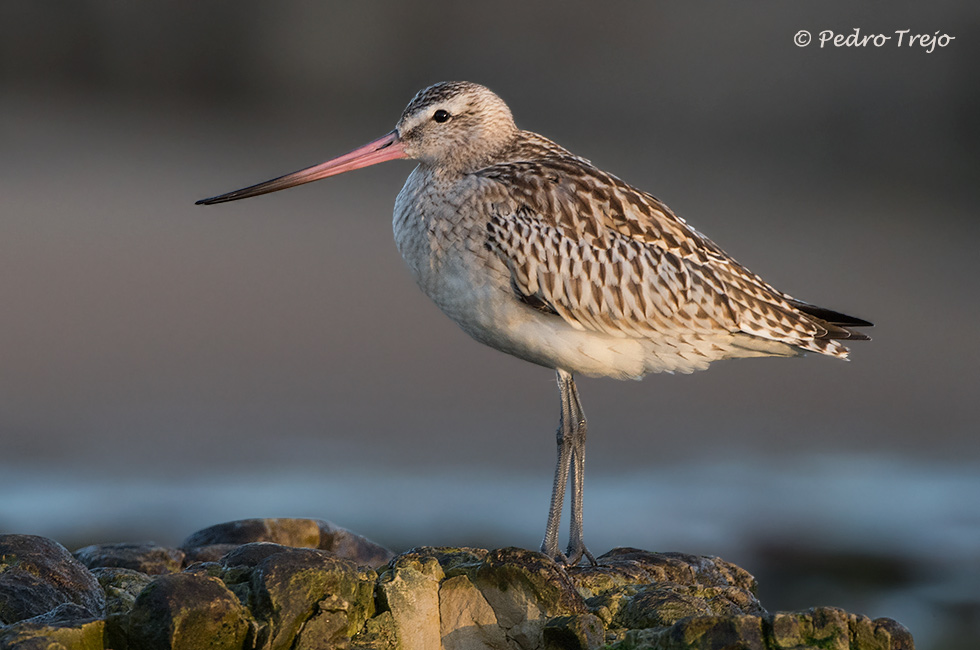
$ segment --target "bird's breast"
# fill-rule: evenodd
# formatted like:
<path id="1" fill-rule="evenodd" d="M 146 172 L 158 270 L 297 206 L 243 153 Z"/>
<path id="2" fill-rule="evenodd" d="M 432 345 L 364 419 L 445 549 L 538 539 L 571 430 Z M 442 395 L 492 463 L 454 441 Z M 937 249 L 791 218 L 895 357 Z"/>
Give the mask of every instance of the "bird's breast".
<path id="1" fill-rule="evenodd" d="M 483 318 L 484 305 L 509 286 L 509 273 L 503 263 L 486 248 L 487 224 L 489 217 L 474 200 L 474 189 L 465 178 L 443 179 L 420 165 L 409 177 L 395 202 L 393 228 L 396 245 L 421 289 L 449 316 L 466 329 L 469 322 Z"/>

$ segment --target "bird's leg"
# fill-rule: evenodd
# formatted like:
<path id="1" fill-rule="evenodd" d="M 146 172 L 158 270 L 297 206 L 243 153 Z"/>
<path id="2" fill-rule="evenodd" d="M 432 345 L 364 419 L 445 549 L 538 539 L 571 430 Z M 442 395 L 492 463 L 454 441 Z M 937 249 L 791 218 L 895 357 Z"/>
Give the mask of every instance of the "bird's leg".
<path id="1" fill-rule="evenodd" d="M 558 456 L 552 494 L 545 535 L 541 547 L 542 552 L 557 561 L 566 563 L 567 559 L 558 549 L 558 535 L 566 485 L 572 460 L 573 430 L 572 397 L 574 390 L 574 383 L 571 373 L 558 369 L 557 376 L 561 399 L 561 409 L 559 426 L 557 432 Z"/>
<path id="2" fill-rule="evenodd" d="M 584 466 L 587 431 L 587 421 L 581 405 L 577 389 L 573 378 L 569 377 L 568 385 L 571 393 L 570 400 L 570 412 L 572 420 L 572 460 L 570 473 L 572 493 L 569 544 L 567 552 L 567 561 L 569 565 L 577 565 L 584 555 L 593 566 L 597 564 L 594 557 L 584 544 L 583 531 Z"/>

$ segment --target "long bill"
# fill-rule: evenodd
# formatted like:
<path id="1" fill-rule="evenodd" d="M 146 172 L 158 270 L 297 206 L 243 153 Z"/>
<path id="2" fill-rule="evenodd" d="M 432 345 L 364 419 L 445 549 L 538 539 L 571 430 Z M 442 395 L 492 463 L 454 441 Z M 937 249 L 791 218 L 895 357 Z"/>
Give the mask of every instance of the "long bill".
<path id="1" fill-rule="evenodd" d="M 395 159 L 408 158 L 396 129 L 386 135 L 345 154 L 320 164 L 264 182 L 231 192 L 197 201 L 198 205 L 207 205 L 243 199 L 274 192 L 364 167 Z"/>

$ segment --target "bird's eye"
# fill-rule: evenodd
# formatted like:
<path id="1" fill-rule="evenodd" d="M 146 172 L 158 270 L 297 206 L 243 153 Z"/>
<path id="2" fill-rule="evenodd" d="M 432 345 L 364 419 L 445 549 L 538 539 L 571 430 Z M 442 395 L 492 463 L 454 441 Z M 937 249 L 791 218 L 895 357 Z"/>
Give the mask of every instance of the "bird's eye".
<path id="1" fill-rule="evenodd" d="M 449 120 L 451 116 L 446 110 L 440 109 L 433 114 L 433 120 L 439 123 L 443 123 Z"/>

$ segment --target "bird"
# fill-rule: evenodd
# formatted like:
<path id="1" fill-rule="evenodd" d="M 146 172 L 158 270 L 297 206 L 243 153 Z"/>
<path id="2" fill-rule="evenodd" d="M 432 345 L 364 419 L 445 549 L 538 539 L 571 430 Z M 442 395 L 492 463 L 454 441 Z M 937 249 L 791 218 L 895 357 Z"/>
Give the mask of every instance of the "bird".
<path id="1" fill-rule="evenodd" d="M 396 245 L 421 290 L 475 341 L 556 372 L 561 405 L 557 437 L 558 455 L 541 552 L 566 566 L 597 562 L 583 540 L 584 467 L 587 423 L 575 381 L 575 375 L 638 380 L 651 373 L 687 373 L 705 369 L 715 360 L 754 357 L 793 357 L 809 352 L 845 359 L 849 352 L 841 342 L 870 339 L 857 329 L 872 326 L 871 322 L 801 301 L 778 290 L 733 259 L 654 196 L 632 186 L 541 135 L 517 127 L 508 104 L 486 86 L 464 81 L 447 81 L 424 88 L 409 102 L 391 132 L 346 154 L 297 172 L 196 202 L 214 204 L 254 197 L 394 159 L 409 159 L 417 163 L 394 202 L 393 229 Z M 559 550 L 559 531 L 567 486 L 571 492 L 568 546 Z"/>

